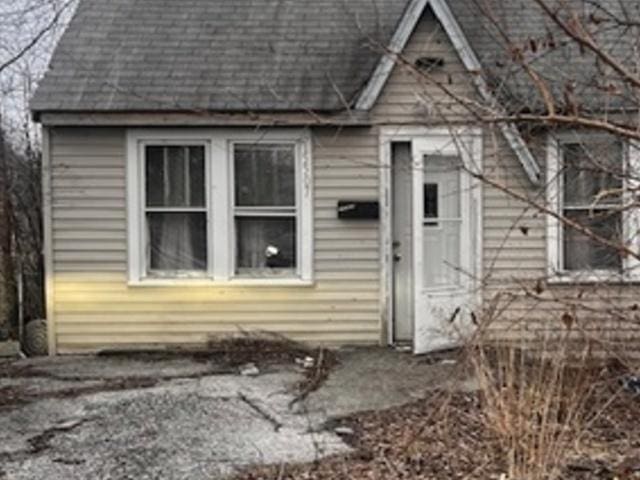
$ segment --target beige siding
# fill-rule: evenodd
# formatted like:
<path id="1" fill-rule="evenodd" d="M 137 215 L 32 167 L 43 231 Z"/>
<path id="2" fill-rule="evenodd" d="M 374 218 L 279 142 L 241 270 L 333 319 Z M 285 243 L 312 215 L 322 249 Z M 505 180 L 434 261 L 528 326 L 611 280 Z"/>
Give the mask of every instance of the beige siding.
<path id="1" fill-rule="evenodd" d="M 372 113 L 378 122 L 390 124 L 442 124 L 445 116 L 448 122 L 464 120 L 467 116 L 465 109 L 456 102 L 453 98 L 475 98 L 475 92 L 471 78 L 466 70 L 446 33 L 431 11 L 427 10 L 413 32 L 399 62 L 396 65 Z M 427 71 L 419 71 L 413 66 L 416 60 L 421 57 L 441 58 L 444 62 L 444 67 L 435 67 Z"/>
<path id="2" fill-rule="evenodd" d="M 315 185 L 314 286 L 281 288 L 267 287 L 128 287 L 127 281 L 125 178 L 125 131 L 121 129 L 52 129 L 51 141 L 53 226 L 54 304 L 57 345 L 61 353 L 110 347 L 205 342 L 211 335 L 235 333 L 238 329 L 275 331 L 302 340 L 321 343 L 376 343 L 380 341 L 379 272 L 379 238 L 377 222 L 343 223 L 336 218 L 336 203 L 339 198 L 378 198 L 377 137 L 368 129 L 335 130 L 319 129 L 314 132 L 313 160 Z"/>
<path id="3" fill-rule="evenodd" d="M 614 284 L 576 285 L 558 285 L 547 282 L 546 215 L 494 187 L 484 185 L 484 265 L 487 282 L 484 294 L 486 308 L 495 307 L 498 311 L 494 318 L 496 335 L 500 338 L 514 340 L 546 341 L 550 335 L 568 331 L 562 317 L 567 314 L 574 319 L 572 328 L 577 336 L 585 334 L 594 339 L 612 341 L 611 348 L 618 349 L 621 343 L 625 348 L 636 349 L 640 347 L 640 321 L 638 302 L 640 291 L 639 286 Z M 532 188 L 513 153 L 498 134 L 486 129 L 484 162 L 486 174 L 510 191 L 544 205 L 544 194 L 541 189 Z M 530 140 L 530 145 L 541 166 L 545 166 L 544 136 L 540 135 Z"/>
<path id="4" fill-rule="evenodd" d="M 545 217 L 534 209 L 497 188 L 489 185 L 484 185 L 484 219 L 484 274 L 499 283 L 510 280 L 543 277 L 546 267 Z M 530 184 L 521 165 L 504 139 L 497 130 L 493 132 L 488 129 L 484 139 L 484 172 L 490 179 L 516 194 L 544 202 L 544 196 Z"/>

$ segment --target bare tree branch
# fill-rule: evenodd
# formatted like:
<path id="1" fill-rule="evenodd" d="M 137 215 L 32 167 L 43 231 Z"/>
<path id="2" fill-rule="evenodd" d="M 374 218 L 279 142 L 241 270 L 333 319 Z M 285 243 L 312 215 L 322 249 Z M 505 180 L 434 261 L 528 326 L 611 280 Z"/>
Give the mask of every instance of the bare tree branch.
<path id="1" fill-rule="evenodd" d="M 39 43 L 39 41 L 57 25 L 66 9 L 72 4 L 74 0 L 67 0 L 59 10 L 55 14 L 48 24 L 37 32 L 25 46 L 7 60 L 0 65 L 0 73 L 18 61 L 22 58 Z"/>

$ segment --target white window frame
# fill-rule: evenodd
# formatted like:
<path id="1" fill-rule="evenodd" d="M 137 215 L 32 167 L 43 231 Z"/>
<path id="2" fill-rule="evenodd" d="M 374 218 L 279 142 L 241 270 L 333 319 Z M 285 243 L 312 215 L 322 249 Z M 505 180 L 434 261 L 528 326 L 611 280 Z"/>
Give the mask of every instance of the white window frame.
<path id="1" fill-rule="evenodd" d="M 148 212 L 169 212 L 173 211 L 199 213 L 206 213 L 206 231 L 207 239 L 211 238 L 211 205 L 209 184 L 211 167 L 208 160 L 211 156 L 209 140 L 188 139 L 190 140 L 141 140 L 137 146 L 139 176 L 137 184 L 140 191 L 140 207 L 139 218 L 140 224 L 139 243 L 142 266 L 141 273 L 145 278 L 154 279 L 168 278 L 173 279 L 208 278 L 211 274 L 211 255 L 212 251 L 211 242 L 207 241 L 207 269 L 202 271 L 156 271 L 147 275 L 147 263 L 149 259 L 147 231 L 145 227 L 145 220 Z M 204 146 L 205 192 L 205 200 L 204 207 L 147 207 L 146 202 L 146 146 L 168 146 L 175 145 L 188 147 L 193 146 Z"/>
<path id="2" fill-rule="evenodd" d="M 280 278 L 287 273 L 282 269 L 275 269 L 271 272 L 266 271 L 254 276 L 250 273 L 242 274 L 237 272 L 237 251 L 236 218 L 244 216 L 262 218 L 276 218 L 280 217 L 287 218 L 294 217 L 296 221 L 296 275 L 301 276 L 300 260 L 304 254 L 300 239 L 302 234 L 303 214 L 300 207 L 303 202 L 301 195 L 302 191 L 303 175 L 298 160 L 303 154 L 300 143 L 293 141 L 288 142 L 284 141 L 273 142 L 262 138 L 249 142 L 242 140 L 230 139 L 228 143 L 229 181 L 230 193 L 229 197 L 230 213 L 230 220 L 231 244 L 229 249 L 231 256 L 231 270 L 235 278 L 248 280 L 255 278 Z M 295 158 L 295 206 L 287 209 L 286 216 L 274 212 L 278 207 L 270 207 L 260 213 L 261 207 L 240 207 L 235 204 L 235 159 L 234 154 L 236 145 L 246 145 L 275 144 L 293 146 Z"/>
<path id="3" fill-rule="evenodd" d="M 309 129 L 273 129 L 263 130 L 239 128 L 235 129 L 128 129 L 127 134 L 127 195 L 128 283 L 133 286 L 208 285 L 268 286 L 281 285 L 313 285 L 313 187 L 311 151 L 311 137 Z M 246 276 L 235 275 L 235 229 L 234 214 L 233 145 L 238 143 L 249 143 L 294 144 L 296 156 L 296 238 L 297 258 L 295 275 L 284 275 Z M 205 157 L 208 265 L 206 272 L 182 272 L 178 275 L 147 275 L 146 261 L 144 149 L 147 145 L 204 145 Z"/>
<path id="4" fill-rule="evenodd" d="M 640 261 L 632 256 L 623 257 L 623 264 L 622 273 L 606 270 L 567 271 L 563 267 L 563 226 L 561 220 L 552 215 L 547 215 L 546 237 L 547 241 L 547 273 L 549 281 L 555 283 L 636 282 L 640 281 Z M 563 216 L 563 198 L 562 153 L 561 144 L 579 141 L 586 134 L 575 132 L 569 132 L 558 135 L 550 133 L 547 138 L 546 155 L 546 195 L 547 205 L 556 215 Z M 640 208 L 626 208 L 622 213 L 623 219 L 623 236 L 626 240 L 627 245 L 636 252 L 640 252 Z M 623 141 L 623 166 L 635 172 L 640 172 L 640 149 L 637 143 Z M 630 190 L 640 187 L 638 173 L 631 175 L 625 175 L 623 200 L 625 205 L 631 203 Z"/>

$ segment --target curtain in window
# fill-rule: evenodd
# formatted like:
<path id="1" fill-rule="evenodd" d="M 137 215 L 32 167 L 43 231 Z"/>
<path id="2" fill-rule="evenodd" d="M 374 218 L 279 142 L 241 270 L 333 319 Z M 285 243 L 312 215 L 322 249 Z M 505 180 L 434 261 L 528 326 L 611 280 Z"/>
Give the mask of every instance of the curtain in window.
<path id="1" fill-rule="evenodd" d="M 202 270 L 206 269 L 206 215 L 198 213 L 193 214 L 185 213 L 149 213 L 148 217 L 149 259 L 149 268 L 153 271 L 179 271 Z"/>
<path id="2" fill-rule="evenodd" d="M 201 271 L 207 269 L 207 236 L 206 232 L 207 220 L 205 201 L 205 181 L 204 148 L 200 146 L 147 146 L 146 151 L 146 202 L 148 270 L 152 272 Z"/>

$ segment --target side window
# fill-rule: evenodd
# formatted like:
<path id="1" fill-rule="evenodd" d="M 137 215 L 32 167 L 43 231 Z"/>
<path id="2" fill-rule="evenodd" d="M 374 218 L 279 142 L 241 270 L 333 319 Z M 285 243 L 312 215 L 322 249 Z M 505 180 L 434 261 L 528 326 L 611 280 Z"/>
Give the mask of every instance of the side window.
<path id="1" fill-rule="evenodd" d="M 623 240 L 623 172 L 624 160 L 621 142 L 605 142 L 597 145 L 586 143 L 562 143 L 560 152 L 562 167 L 561 179 L 562 185 L 562 215 L 569 220 L 585 227 L 599 237 L 620 244 Z M 607 246 L 565 224 L 562 229 L 563 271 L 580 271 L 601 270 L 621 272 L 623 267 L 622 257 L 618 249 Z"/>

